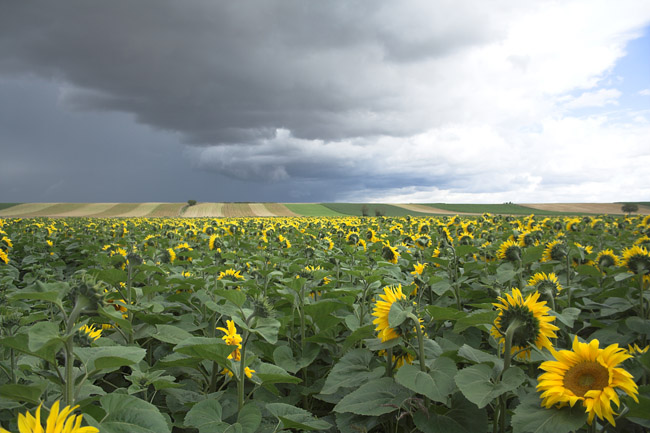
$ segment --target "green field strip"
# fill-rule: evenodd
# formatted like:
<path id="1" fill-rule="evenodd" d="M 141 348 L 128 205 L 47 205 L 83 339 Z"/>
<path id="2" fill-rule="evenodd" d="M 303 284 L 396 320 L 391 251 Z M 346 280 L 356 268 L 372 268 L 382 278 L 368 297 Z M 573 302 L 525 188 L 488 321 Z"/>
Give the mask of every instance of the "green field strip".
<path id="1" fill-rule="evenodd" d="M 379 216 L 377 215 L 396 217 L 411 215 L 412 216 L 429 216 L 432 214 L 419 212 L 393 205 L 376 203 L 323 203 L 323 205 L 332 210 L 346 215 L 357 216 L 363 216 L 364 205 L 368 216 Z"/>
<path id="2" fill-rule="evenodd" d="M 125 213 L 129 212 L 134 209 L 138 207 L 139 203 L 118 203 L 103 212 L 93 215 L 93 217 L 97 217 L 101 218 L 108 217 L 114 217 L 121 216 Z"/>
<path id="3" fill-rule="evenodd" d="M 13 217 L 20 217 L 33 214 L 34 212 L 38 212 L 52 206 L 56 203 L 23 203 L 0 211 L 0 216 Z"/>
<path id="4" fill-rule="evenodd" d="M 5 210 L 3 209 L 8 209 L 15 206 L 22 204 L 20 203 L 0 203 L 0 211 Z"/>
<path id="5" fill-rule="evenodd" d="M 324 216 L 334 216 L 338 217 L 348 215 L 329 208 L 321 204 L 311 203 L 284 203 L 284 206 L 296 215 L 301 216 L 315 217 Z"/>
<path id="6" fill-rule="evenodd" d="M 223 203 L 214 203 L 210 202 L 208 203 L 199 203 L 193 206 L 186 207 L 182 213 L 181 217 L 223 217 Z"/>
<path id="7" fill-rule="evenodd" d="M 164 203 L 160 204 L 145 216 L 148 217 L 178 217 L 182 208 L 188 205 L 185 203 Z"/>
<path id="8" fill-rule="evenodd" d="M 66 216 L 68 213 L 84 207 L 86 206 L 86 203 L 55 203 L 57 204 L 52 204 L 40 210 L 32 212 L 25 216 L 32 217 L 53 217 Z"/>

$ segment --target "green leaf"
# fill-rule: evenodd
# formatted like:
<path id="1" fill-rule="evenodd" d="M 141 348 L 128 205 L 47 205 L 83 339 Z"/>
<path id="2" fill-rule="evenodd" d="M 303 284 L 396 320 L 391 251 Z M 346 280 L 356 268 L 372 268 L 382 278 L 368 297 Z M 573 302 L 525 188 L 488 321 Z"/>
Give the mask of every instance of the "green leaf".
<path id="1" fill-rule="evenodd" d="M 496 398 L 504 393 L 515 389 L 524 382 L 526 377 L 522 370 L 516 367 L 509 368 L 503 375 L 501 382 L 497 383 L 493 383 L 491 379 L 492 375 L 492 368 L 485 364 L 478 364 L 463 369 L 459 371 L 455 378 L 456 383 L 463 394 L 468 400 L 474 403 L 480 408 L 484 407 Z"/>
<path id="2" fill-rule="evenodd" d="M 377 357 L 371 352 L 365 349 L 354 349 L 344 355 L 333 367 L 326 379 L 320 394 L 333 394 L 340 388 L 356 388 L 365 383 L 379 378 L 383 376 L 385 372 L 385 367 L 380 365 L 377 361 Z"/>
<path id="3" fill-rule="evenodd" d="M 44 283 L 39 281 L 34 285 L 14 293 L 8 296 L 9 301 L 22 300 L 42 300 L 54 303 L 60 305 L 64 296 L 69 292 L 70 288 L 68 284 L 59 282 L 55 283 Z"/>
<path id="4" fill-rule="evenodd" d="M 388 318 L 388 323 L 391 328 L 396 328 L 400 326 L 408 317 L 408 316 L 412 311 L 412 307 L 405 308 L 398 302 L 394 302 L 391 306 L 389 311 Z"/>
<path id="5" fill-rule="evenodd" d="M 443 413 L 431 412 L 426 413 L 421 411 L 416 412 L 413 417 L 416 426 L 422 433 L 465 433 L 486 432 L 488 424 L 486 409 L 478 409 L 475 405 L 464 398 L 461 393 L 457 393 L 452 396 L 451 403 L 451 409 Z"/>
<path id="6" fill-rule="evenodd" d="M 414 365 L 405 364 L 400 368 L 395 376 L 395 380 L 400 384 L 413 391 L 426 396 L 435 401 L 446 403 L 449 395 L 455 389 L 454 377 L 457 371 L 454 361 L 449 358 L 443 357 L 435 360 L 432 364 L 432 371 L 428 373 L 422 372 L 419 368 Z"/>
<path id="7" fill-rule="evenodd" d="M 243 292 L 238 290 L 216 289 L 215 288 L 214 293 L 226 299 L 234 304 L 238 307 L 242 307 L 246 300 L 246 294 Z"/>
<path id="8" fill-rule="evenodd" d="M 264 363 L 260 363 L 256 368 L 256 376 L 259 377 L 264 385 L 279 383 L 300 383 L 302 380 L 289 374 L 289 373 L 280 367 L 272 364 Z"/>
<path id="9" fill-rule="evenodd" d="M 124 346 L 106 346 L 104 347 L 76 347 L 74 350 L 75 355 L 85 364 L 89 372 L 106 369 L 113 370 L 123 366 L 133 365 L 141 361 L 146 356 L 146 350 L 138 347 Z"/>
<path id="10" fill-rule="evenodd" d="M 531 246 L 523 249 L 522 256 L 522 264 L 528 264 L 538 262 L 541 258 L 545 249 L 545 245 L 541 245 L 537 246 Z"/>
<path id="11" fill-rule="evenodd" d="M 253 403 L 248 403 L 239 411 L 237 419 L 237 424 L 242 425 L 242 433 L 256 433 L 261 422 L 262 416 L 259 408 Z"/>
<path id="12" fill-rule="evenodd" d="M 650 337 L 650 320 L 644 319 L 637 316 L 632 317 L 628 317 L 625 321 L 626 326 L 632 330 L 642 335 Z"/>
<path id="13" fill-rule="evenodd" d="M 282 423 L 284 429 L 298 429 L 302 431 L 325 430 L 329 429 L 332 425 L 327 422 L 316 418 L 309 412 L 303 409 L 282 403 L 270 403 L 266 405 L 266 409 L 279 419 Z"/>
<path id="14" fill-rule="evenodd" d="M 464 316 L 457 321 L 454 327 L 454 332 L 459 333 L 465 330 L 470 327 L 481 325 L 492 325 L 494 321 L 498 314 L 496 311 L 477 311 Z"/>
<path id="15" fill-rule="evenodd" d="M 457 320 L 467 315 L 468 314 L 460 310 L 448 307 L 443 307 L 435 306 L 431 305 L 424 308 L 431 316 L 435 320 Z"/>
<path id="16" fill-rule="evenodd" d="M 178 344 L 174 347 L 174 351 L 197 358 L 214 361 L 221 365 L 229 364 L 228 357 L 235 349 L 237 347 L 228 345 L 222 339 L 203 337 L 191 337 Z"/>
<path id="17" fill-rule="evenodd" d="M 53 364 L 56 363 L 56 354 L 59 349 L 59 345 L 46 345 L 34 352 L 29 349 L 29 337 L 27 333 L 21 333 L 23 334 L 18 334 L 12 337 L 7 337 L 0 339 L 0 345 L 12 348 L 18 351 L 36 356 Z"/>
<path id="18" fill-rule="evenodd" d="M 503 362 L 496 356 L 483 351 L 472 347 L 466 344 L 464 344 L 458 351 L 458 355 L 475 363 L 483 363 L 488 362 L 494 365 L 502 365 Z"/>
<path id="19" fill-rule="evenodd" d="M 269 343 L 276 344 L 278 339 L 278 334 L 281 324 L 279 321 L 273 318 L 268 318 L 258 317 L 254 326 L 251 331 L 265 339 Z"/>
<path id="20" fill-rule="evenodd" d="M 157 330 L 152 336 L 154 338 L 160 341 L 176 345 L 192 337 L 192 334 L 176 326 L 170 325 L 159 324 L 155 326 Z"/>
<path id="21" fill-rule="evenodd" d="M 170 433 L 170 429 L 164 417 L 155 406 L 139 398 L 125 394 L 111 393 L 99 398 L 101 407 L 105 413 L 100 423 L 94 418 L 90 416 L 84 417 L 89 424 L 97 428 L 103 433 Z"/>
<path id="22" fill-rule="evenodd" d="M 59 324 L 54 322 L 38 322 L 29 328 L 28 333 L 29 339 L 28 346 L 30 351 L 36 352 L 48 344 L 56 347 L 61 347 L 64 342 L 60 339 L 59 330 Z"/>
<path id="23" fill-rule="evenodd" d="M 303 356 L 296 360 L 293 356 L 293 352 L 289 346 L 280 346 L 275 349 L 273 353 L 273 359 L 276 364 L 292 374 L 294 374 L 301 369 L 311 364 L 315 359 L 320 351 L 320 345 L 311 344 L 306 346 L 305 353 Z"/>
<path id="24" fill-rule="evenodd" d="M 47 387 L 47 383 L 39 383 L 37 384 L 28 385 L 16 384 L 10 384 L 0 385 L 0 397 L 24 403 L 25 402 L 36 405 L 40 402 L 40 398 Z"/>
<path id="25" fill-rule="evenodd" d="M 557 312 L 552 310 L 551 309 L 550 314 L 554 315 L 560 321 L 568 327 L 572 329 L 576 319 L 580 316 L 581 310 L 577 308 L 573 307 L 568 308 L 564 308 L 561 312 Z"/>
<path id="26" fill-rule="evenodd" d="M 601 273 L 598 269 L 593 266 L 587 265 L 580 265 L 576 268 L 576 272 L 581 275 L 592 277 L 597 279 L 601 277 Z"/>
<path id="27" fill-rule="evenodd" d="M 371 324 L 364 326 L 357 329 L 348 336 L 343 344 L 342 351 L 345 352 L 348 350 L 358 342 L 362 340 L 373 336 L 374 334 L 375 326 Z"/>
<path id="28" fill-rule="evenodd" d="M 195 404 L 186 415 L 184 421 L 185 426 L 197 428 L 200 433 L 214 433 L 225 432 L 226 429 L 230 427 L 230 424 L 226 423 L 221 420 L 222 416 L 222 409 L 220 403 L 214 399 L 208 399 Z"/>
<path id="29" fill-rule="evenodd" d="M 541 406 L 541 401 L 539 397 L 536 393 L 532 393 L 524 397 L 518 407 L 515 409 L 511 422 L 513 429 L 513 433 L 566 433 L 577 430 L 584 425 L 587 419 L 587 415 L 581 404 L 577 404 L 573 407 L 568 406 L 560 409 L 554 407 L 547 409 Z"/>
<path id="30" fill-rule="evenodd" d="M 377 416 L 392 412 L 398 409 L 403 402 L 412 395 L 411 392 L 395 382 L 392 378 L 384 377 L 365 384 L 351 393 L 347 395 L 334 407 L 334 411 L 340 413 L 353 413 L 358 415 Z"/>

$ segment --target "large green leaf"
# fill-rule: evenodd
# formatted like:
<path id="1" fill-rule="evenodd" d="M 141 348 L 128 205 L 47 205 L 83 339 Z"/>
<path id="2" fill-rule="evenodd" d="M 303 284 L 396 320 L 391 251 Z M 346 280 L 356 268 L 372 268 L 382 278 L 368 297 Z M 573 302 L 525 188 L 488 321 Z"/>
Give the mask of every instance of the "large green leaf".
<path id="1" fill-rule="evenodd" d="M 237 347 L 228 345 L 222 339 L 203 337 L 191 337 L 179 343 L 174 347 L 174 351 L 197 358 L 214 361 L 221 365 L 229 364 L 228 357 Z"/>
<path id="2" fill-rule="evenodd" d="M 27 402 L 35 405 L 39 403 L 41 397 L 47 386 L 46 382 L 28 385 L 18 384 L 10 384 L 0 385 L 0 397 L 16 401 L 23 403 Z"/>
<path id="3" fill-rule="evenodd" d="M 124 346 L 107 346 L 105 347 L 78 347 L 73 350 L 75 354 L 85 365 L 89 372 L 106 369 L 113 370 L 123 366 L 133 365 L 141 361 L 146 354 L 146 350 L 138 347 Z"/>
<path id="4" fill-rule="evenodd" d="M 487 431 L 488 421 L 486 409 L 478 409 L 475 405 L 464 398 L 459 392 L 452 396 L 451 403 L 451 409 L 441 413 L 430 411 L 427 413 L 420 411 L 416 412 L 413 417 L 416 426 L 422 433 L 468 433 L 483 432 Z"/>
<path id="5" fill-rule="evenodd" d="M 163 416 L 155 406 L 142 399 L 130 395 L 114 393 L 100 397 L 99 401 L 104 413 L 103 413 L 100 421 L 90 416 L 83 418 L 87 419 L 89 424 L 99 429 L 101 433 L 170 433 L 170 428 Z"/>
<path id="6" fill-rule="evenodd" d="M 159 324 L 155 326 L 157 330 L 152 336 L 154 338 L 160 341 L 176 345 L 192 337 L 192 334 L 183 329 L 176 326 L 170 325 Z"/>
<path id="7" fill-rule="evenodd" d="M 334 411 L 340 413 L 344 413 L 348 412 L 360 415 L 373 416 L 377 416 L 395 411 L 401 406 L 404 401 L 412 396 L 411 392 L 397 383 L 391 378 L 384 377 L 367 383 L 346 396 L 334 407 Z"/>
<path id="8" fill-rule="evenodd" d="M 267 385 L 278 383 L 299 383 L 303 380 L 294 376 L 290 375 L 287 371 L 280 367 L 272 364 L 264 363 L 260 363 L 256 368 L 256 376 L 262 380 L 262 384 Z"/>
<path id="9" fill-rule="evenodd" d="M 484 325 L 491 325 L 498 314 L 496 311 L 477 311 L 464 316 L 459 319 L 454 327 L 454 332 L 460 333 L 466 329 L 473 326 Z"/>
<path id="10" fill-rule="evenodd" d="M 214 399 L 208 399 L 203 401 L 196 403 L 185 416 L 184 423 L 187 427 L 193 427 L 198 429 L 200 433 L 221 433 L 231 426 L 227 423 L 226 423 L 221 420 L 222 416 L 222 408 L 219 402 Z"/>
<path id="11" fill-rule="evenodd" d="M 455 378 L 456 383 L 463 394 L 468 400 L 474 403 L 480 408 L 484 407 L 496 398 L 504 393 L 515 389 L 524 382 L 526 376 L 520 368 L 512 367 L 505 371 L 501 381 L 497 383 L 492 381 L 493 368 L 485 364 L 477 364 L 463 369 L 459 371 Z"/>
<path id="12" fill-rule="evenodd" d="M 377 357 L 371 352 L 365 349 L 355 349 L 350 351 L 339 360 L 334 366 L 327 377 L 324 385 L 321 391 L 322 394 L 334 394 L 340 387 L 347 388 L 356 388 L 367 382 L 378 379 L 384 375 L 385 371 L 385 367 L 380 365 L 377 361 Z"/>
<path id="13" fill-rule="evenodd" d="M 301 431 L 328 430 L 331 426 L 328 422 L 316 418 L 309 412 L 303 409 L 282 403 L 270 403 L 266 405 L 266 409 L 279 419 L 282 423 L 284 429 L 298 429 Z"/>
<path id="14" fill-rule="evenodd" d="M 454 361 L 449 358 L 443 357 L 437 359 L 432 363 L 430 372 L 426 373 L 421 371 L 418 366 L 406 364 L 399 369 L 395 376 L 395 380 L 400 384 L 413 391 L 426 396 L 435 401 L 446 403 L 449 395 L 455 389 L 454 377 L 457 371 Z"/>
<path id="15" fill-rule="evenodd" d="M 28 332 L 29 338 L 28 347 L 31 352 L 36 352 L 45 346 L 49 346 L 51 345 L 58 348 L 62 347 L 63 342 L 60 338 L 58 323 L 52 322 L 37 322 L 29 328 Z"/>
<path id="16" fill-rule="evenodd" d="M 554 407 L 547 409 L 541 406 L 541 401 L 537 393 L 531 393 L 524 398 L 514 412 L 511 422 L 514 433 L 566 433 L 577 430 L 585 424 L 587 417 L 585 410 L 579 403 L 572 407 L 567 406 L 560 409 Z"/>

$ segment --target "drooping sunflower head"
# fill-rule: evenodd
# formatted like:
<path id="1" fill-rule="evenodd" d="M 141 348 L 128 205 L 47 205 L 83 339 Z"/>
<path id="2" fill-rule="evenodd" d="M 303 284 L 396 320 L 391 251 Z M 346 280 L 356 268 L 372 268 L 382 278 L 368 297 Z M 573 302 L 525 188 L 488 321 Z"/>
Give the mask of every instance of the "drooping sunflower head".
<path id="1" fill-rule="evenodd" d="M 620 266 L 620 260 L 618 256 L 610 249 L 606 249 L 600 252 L 599 252 L 595 259 L 595 263 L 598 268 L 602 271 L 606 268 Z"/>
<path id="2" fill-rule="evenodd" d="M 650 272 L 650 254 L 646 248 L 636 245 L 622 250 L 622 261 L 624 266 L 628 268 L 628 270 L 637 274 L 646 274 Z"/>
<path id="3" fill-rule="evenodd" d="M 509 239 L 501 244 L 497 252 L 497 258 L 502 260 L 515 261 L 519 261 L 521 258 L 521 249 L 518 243 L 514 239 Z"/>
<path id="4" fill-rule="evenodd" d="M 495 339 L 501 344 L 505 344 L 505 337 L 508 327 L 515 321 L 519 322 L 519 326 L 516 330 L 513 337 L 511 354 L 517 353 L 518 358 L 523 359 L 530 357 L 530 347 L 532 343 L 539 349 L 545 347 L 550 350 L 553 346 L 548 338 L 557 338 L 555 331 L 560 329 L 552 324 L 556 317 L 547 314 L 550 310 L 545 301 L 538 302 L 540 295 L 537 291 L 529 295 L 524 299 L 519 289 L 513 288 L 512 293 L 498 298 L 498 302 L 493 304 L 499 312 L 491 332 Z"/>
<path id="5" fill-rule="evenodd" d="M 556 405 L 560 407 L 568 405 L 574 406 L 576 402 L 581 401 L 588 415 L 588 421 L 590 425 L 596 415 L 601 420 L 605 419 L 615 426 L 614 413 L 611 405 L 612 401 L 618 406 L 620 405 L 617 388 L 626 393 L 637 401 L 638 388 L 631 374 L 624 369 L 617 366 L 632 356 L 617 344 L 613 344 L 603 349 L 599 349 L 599 341 L 595 339 L 588 343 L 580 343 L 576 335 L 573 342 L 572 350 L 553 351 L 555 361 L 544 361 L 539 368 L 545 372 L 538 379 L 537 391 L 541 391 L 542 406 L 548 408 Z"/>
<path id="6" fill-rule="evenodd" d="M 526 247 L 534 245 L 537 241 L 535 234 L 531 231 L 530 230 L 526 230 L 519 234 L 517 238 L 520 247 Z"/>
<path id="7" fill-rule="evenodd" d="M 528 281 L 528 286 L 534 286 L 536 290 L 542 293 L 550 289 L 553 296 L 560 292 L 563 288 L 560 284 L 558 279 L 555 273 L 551 273 L 547 274 L 543 272 L 538 272 L 533 275 Z"/>
<path id="8" fill-rule="evenodd" d="M 543 253 L 542 257 L 542 261 L 545 262 L 553 260 L 559 261 L 563 260 L 566 256 L 567 252 L 564 243 L 560 240 L 555 240 L 548 243 Z"/>
<path id="9" fill-rule="evenodd" d="M 592 265 L 595 263 L 587 257 L 593 250 L 593 246 L 586 246 L 576 242 L 574 244 L 577 250 L 577 255 L 573 255 L 572 262 L 574 266 L 583 265 Z"/>
<path id="10" fill-rule="evenodd" d="M 396 248 L 391 246 L 388 242 L 386 242 L 382 250 L 382 257 L 388 261 L 396 265 L 400 256 L 400 255 Z"/>
<path id="11" fill-rule="evenodd" d="M 399 329 L 390 328 L 388 318 L 393 303 L 408 299 L 402 291 L 401 283 L 397 287 L 393 286 L 388 286 L 383 289 L 384 293 L 379 295 L 380 300 L 376 300 L 372 315 L 376 317 L 373 322 L 376 326 L 376 330 L 378 334 L 378 338 L 383 342 L 400 337 Z"/>

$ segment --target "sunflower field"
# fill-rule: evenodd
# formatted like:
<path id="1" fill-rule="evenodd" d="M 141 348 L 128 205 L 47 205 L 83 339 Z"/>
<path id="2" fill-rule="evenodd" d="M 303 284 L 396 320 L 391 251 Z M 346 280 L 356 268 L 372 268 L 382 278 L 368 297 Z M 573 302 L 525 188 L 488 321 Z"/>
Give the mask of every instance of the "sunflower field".
<path id="1" fill-rule="evenodd" d="M 485 214 L 459 217 L 156 218 L 105 219 L 69 218 L 0 219 L 0 433 L 144 433 L 287 432 L 291 431 L 468 433 L 485 432 L 650 432 L 650 319 L 650 216 L 518 217 Z"/>

